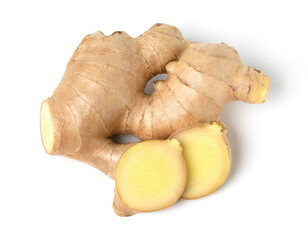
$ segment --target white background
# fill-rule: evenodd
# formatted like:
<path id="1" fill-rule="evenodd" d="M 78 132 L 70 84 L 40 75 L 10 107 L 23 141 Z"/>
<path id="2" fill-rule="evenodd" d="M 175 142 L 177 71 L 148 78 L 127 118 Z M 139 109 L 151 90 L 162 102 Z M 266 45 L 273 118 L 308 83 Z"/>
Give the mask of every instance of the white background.
<path id="1" fill-rule="evenodd" d="M 308 21 L 306 1 L 181 1 L 110 1 L 0 1 L 0 141 L 0 239 L 143 239 L 308 239 L 308 175 L 307 138 L 308 44 L 307 25 Z M 166 210 L 123 218 L 117 216 L 112 209 L 114 182 L 96 169 L 75 160 L 46 155 L 41 144 L 39 126 L 39 112 L 41 101 L 50 96 L 60 81 L 68 61 L 81 40 L 87 34 L 99 30 L 108 35 L 117 30 L 124 30 L 132 36 L 138 36 L 157 22 L 161 22 L 176 25 L 189 40 L 204 42 L 224 42 L 236 48 L 240 54 L 243 62 L 263 71 L 271 77 L 271 88 L 266 103 L 261 105 L 251 105 L 236 101 L 223 109 L 222 118 L 228 127 L 233 154 L 233 164 L 228 181 L 214 194 L 198 200 L 182 200 Z"/>

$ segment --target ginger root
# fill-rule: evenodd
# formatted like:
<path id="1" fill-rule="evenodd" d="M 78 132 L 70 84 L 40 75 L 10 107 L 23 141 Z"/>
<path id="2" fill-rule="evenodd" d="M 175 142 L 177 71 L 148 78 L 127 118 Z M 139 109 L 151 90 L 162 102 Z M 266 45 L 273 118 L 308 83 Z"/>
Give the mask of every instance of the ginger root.
<path id="1" fill-rule="evenodd" d="M 102 32 L 97 32 L 84 38 L 71 58 L 61 81 L 51 97 L 42 102 L 40 118 L 41 136 L 45 151 L 49 154 L 66 156 L 80 160 L 95 167 L 114 179 L 118 161 L 124 152 L 137 143 L 123 144 L 116 144 L 109 138 L 116 134 L 131 134 L 142 140 L 165 139 L 178 130 L 193 124 L 210 122 L 221 120 L 219 114 L 222 108 L 230 102 L 239 100 L 250 103 L 263 103 L 267 96 L 270 81 L 268 77 L 260 71 L 249 66 L 243 65 L 236 50 L 223 43 L 217 44 L 211 44 L 193 43 L 183 38 L 181 32 L 175 27 L 164 24 L 156 24 L 138 38 L 133 38 L 124 32 L 115 32 L 110 36 L 105 36 Z M 149 96 L 144 94 L 144 88 L 146 84 L 154 75 L 168 72 L 168 79 L 164 81 L 157 81 L 153 82 L 154 92 Z M 114 208 L 117 214 L 125 216 L 135 213 L 128 208 L 125 210 L 116 191 L 114 203 Z"/>
<path id="2" fill-rule="evenodd" d="M 166 139 L 171 132 L 170 126 L 164 131 L 159 123 L 153 129 L 156 134 L 151 134 L 151 137 L 141 134 L 148 131 L 147 123 L 153 122 L 144 113 L 150 99 L 144 92 L 147 81 L 157 74 L 164 72 L 167 64 L 172 61 L 177 60 L 190 42 L 183 39 L 181 34 L 177 28 L 164 24 L 156 24 L 138 38 L 132 38 L 124 32 L 116 32 L 109 36 L 105 36 L 102 32 L 97 32 L 84 38 L 70 60 L 61 82 L 54 92 L 52 96 L 44 101 L 41 106 L 41 136 L 46 153 L 54 155 L 62 155 L 83 161 L 99 169 L 114 179 L 116 165 L 123 152 L 134 144 L 116 144 L 109 137 L 118 134 L 132 134 L 143 140 L 148 139 Z M 156 112 L 157 123 L 159 114 L 163 114 L 162 105 Z M 140 107 L 139 103 L 143 104 L 136 114 L 136 106 Z M 166 117 L 161 115 L 164 121 L 167 121 Z"/>
<path id="3" fill-rule="evenodd" d="M 182 149 L 179 142 L 174 139 L 170 140 L 151 140 L 142 142 L 135 145 L 126 151 L 121 157 L 116 170 L 116 189 L 120 199 L 130 209 L 138 211 L 146 212 L 159 210 L 170 206 L 176 202 L 182 195 L 185 189 L 187 172 L 185 162 L 182 155 Z"/>
<path id="4" fill-rule="evenodd" d="M 193 199 L 205 196 L 215 191 L 224 183 L 228 176 L 231 163 L 231 152 L 226 134 L 226 128 L 217 122 L 211 123 L 200 124 L 178 131 L 170 136 L 171 139 L 177 139 L 181 144 L 183 151 L 183 155 L 187 168 L 187 182 L 185 190 L 182 196 L 185 199 Z"/>

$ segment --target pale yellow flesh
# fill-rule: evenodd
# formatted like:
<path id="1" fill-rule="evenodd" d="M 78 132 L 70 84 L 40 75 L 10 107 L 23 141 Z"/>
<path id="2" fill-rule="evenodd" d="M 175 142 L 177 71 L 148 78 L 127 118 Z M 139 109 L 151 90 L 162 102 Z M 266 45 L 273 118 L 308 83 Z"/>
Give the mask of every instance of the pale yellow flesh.
<path id="1" fill-rule="evenodd" d="M 202 197 L 211 193 L 218 189 L 226 180 L 230 169 L 230 158 L 227 144 L 224 139 L 221 125 L 214 123 L 211 125 L 201 126 L 185 130 L 172 137 L 176 139 L 182 144 L 183 154 L 186 164 L 188 173 L 187 174 L 187 184 L 184 192 L 181 198 L 192 199 Z"/>
<path id="2" fill-rule="evenodd" d="M 253 102 L 254 103 L 263 103 L 266 99 L 268 95 L 268 92 L 270 84 L 270 79 L 264 74 L 263 73 L 262 79 L 262 83 L 255 83 L 251 85 L 250 90 L 248 96 L 249 101 Z"/>
<path id="3" fill-rule="evenodd" d="M 47 153 L 51 153 L 53 149 L 54 143 L 54 128 L 51 114 L 49 105 L 47 102 L 43 102 L 41 109 L 40 117 L 40 121 L 41 135 L 42 141 L 45 149 Z"/>
<path id="4" fill-rule="evenodd" d="M 168 207 L 176 202 L 181 196 L 185 188 L 187 175 L 185 162 L 181 153 L 181 148 L 179 142 L 174 139 L 172 140 L 153 140 L 140 143 L 132 147 L 123 154 L 118 164 L 116 171 L 116 187 L 119 195 L 124 204 L 131 209 L 144 212 L 159 210 Z"/>

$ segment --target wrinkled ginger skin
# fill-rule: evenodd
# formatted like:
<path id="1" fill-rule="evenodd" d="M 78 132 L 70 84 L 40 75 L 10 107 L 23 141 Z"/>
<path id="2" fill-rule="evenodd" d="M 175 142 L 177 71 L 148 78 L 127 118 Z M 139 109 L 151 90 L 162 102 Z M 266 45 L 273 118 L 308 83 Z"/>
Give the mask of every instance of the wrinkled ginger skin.
<path id="1" fill-rule="evenodd" d="M 242 101 L 250 103 L 261 103 L 265 101 L 269 87 L 269 78 L 260 71 L 246 65 L 243 65 L 236 50 L 223 43 L 217 44 L 212 44 L 192 43 L 184 52 L 178 61 L 173 61 L 166 66 L 168 77 L 166 81 L 156 81 L 153 83 L 154 91 L 151 96 L 147 97 L 134 108 L 128 119 L 128 125 L 130 132 L 142 140 L 155 139 L 164 139 L 174 132 L 189 125 L 204 122 L 216 121 L 220 120 L 219 114 L 222 108 L 232 101 Z M 140 121 L 139 125 L 133 124 Z"/>
<path id="2" fill-rule="evenodd" d="M 122 153 L 134 144 L 115 144 L 109 137 L 116 134 L 124 134 L 131 133 L 137 136 L 136 132 L 132 132 L 128 129 L 137 127 L 128 126 L 128 119 L 138 102 L 143 102 L 147 97 L 144 93 L 144 88 L 148 80 L 157 74 L 165 72 L 166 63 L 177 60 L 189 43 L 189 41 L 184 40 L 179 30 L 172 26 L 164 24 L 156 24 L 138 38 L 132 38 L 124 32 L 115 32 L 110 36 L 106 36 L 99 31 L 84 38 L 71 58 L 61 81 L 51 97 L 45 100 L 42 104 L 41 113 L 41 133 L 43 144 L 47 153 L 54 155 L 62 155 L 83 161 L 97 168 L 113 178 L 116 165 Z M 50 116 L 42 116 L 45 108 L 49 108 Z M 53 134 L 46 134 L 42 131 L 47 129 Z M 45 126 L 47 122 L 52 122 L 50 126 Z M 138 121 L 129 124 L 139 125 Z M 46 147 L 47 141 L 50 146 Z"/>
<path id="3" fill-rule="evenodd" d="M 239 100 L 250 103 L 260 103 L 265 101 L 269 86 L 269 78 L 260 71 L 242 64 L 237 51 L 223 43 L 219 44 L 213 44 L 191 43 L 183 39 L 181 33 L 175 27 L 163 24 L 157 24 L 138 38 L 132 38 L 124 32 L 116 32 L 112 35 L 107 37 L 99 31 L 85 38 L 72 56 L 62 80 L 52 96 L 43 102 L 41 113 L 41 130 L 46 129 L 54 134 L 47 134 L 41 133 L 44 147 L 48 154 L 62 155 L 81 160 L 97 168 L 113 178 L 116 165 L 123 152 L 135 144 L 115 144 L 109 137 L 116 134 L 132 134 L 142 140 L 159 139 L 165 139 L 174 132 L 189 125 L 203 122 L 218 121 L 220 110 L 229 102 Z M 166 70 L 169 78 L 165 81 L 157 81 L 153 82 L 154 92 L 149 96 L 144 94 L 144 88 L 148 80 L 155 75 Z M 42 117 L 43 106 L 49 106 L 50 116 Z M 46 148 L 45 142 L 53 142 L 52 147 Z M 52 122 L 51 127 L 45 126 L 44 122 Z"/>
<path id="4" fill-rule="evenodd" d="M 220 120 L 219 111 L 229 102 L 238 100 L 250 103 L 261 103 L 265 101 L 269 87 L 270 82 L 268 77 L 260 71 L 242 64 L 237 51 L 223 43 L 219 44 L 209 44 L 193 43 L 183 38 L 181 32 L 175 27 L 164 24 L 156 24 L 138 38 L 133 38 L 124 32 L 115 32 L 110 36 L 105 36 L 102 32 L 97 32 L 84 38 L 71 58 L 61 81 L 51 97 L 42 102 L 41 109 L 41 137 L 46 153 L 53 155 L 61 155 L 80 160 L 95 167 L 114 179 L 116 166 L 122 154 L 136 143 L 122 144 L 116 144 L 109 138 L 116 134 L 131 134 L 142 140 L 165 139 L 176 131 L 194 124 Z M 157 81 L 153 83 L 154 91 L 150 96 L 143 93 L 145 85 L 154 75 L 168 72 L 168 79 L 164 81 Z M 114 204 L 118 215 L 126 216 L 135 213 L 117 204 L 116 194 Z"/>

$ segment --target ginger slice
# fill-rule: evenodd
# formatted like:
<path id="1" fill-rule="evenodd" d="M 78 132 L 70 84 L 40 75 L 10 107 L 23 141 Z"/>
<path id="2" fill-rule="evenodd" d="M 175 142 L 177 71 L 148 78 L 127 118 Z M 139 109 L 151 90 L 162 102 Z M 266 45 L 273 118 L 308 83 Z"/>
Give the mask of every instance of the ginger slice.
<path id="1" fill-rule="evenodd" d="M 193 199 L 205 196 L 215 191 L 224 183 L 228 176 L 231 163 L 231 156 L 228 141 L 226 137 L 226 129 L 221 125 L 215 122 L 211 124 L 207 123 L 190 127 L 175 133 L 169 138 L 177 139 L 181 144 L 183 150 L 183 154 L 186 164 L 188 173 L 187 174 L 187 182 L 185 190 L 182 196 L 185 199 Z"/>
<path id="2" fill-rule="evenodd" d="M 182 150 L 179 142 L 175 139 L 169 140 L 151 140 L 139 143 L 127 150 L 121 157 L 116 170 L 116 188 L 119 196 L 123 203 L 129 208 L 137 211 L 146 212 L 154 211 L 166 208 L 175 203 L 182 195 L 186 186 L 187 172 L 185 162 L 182 155 Z"/>

